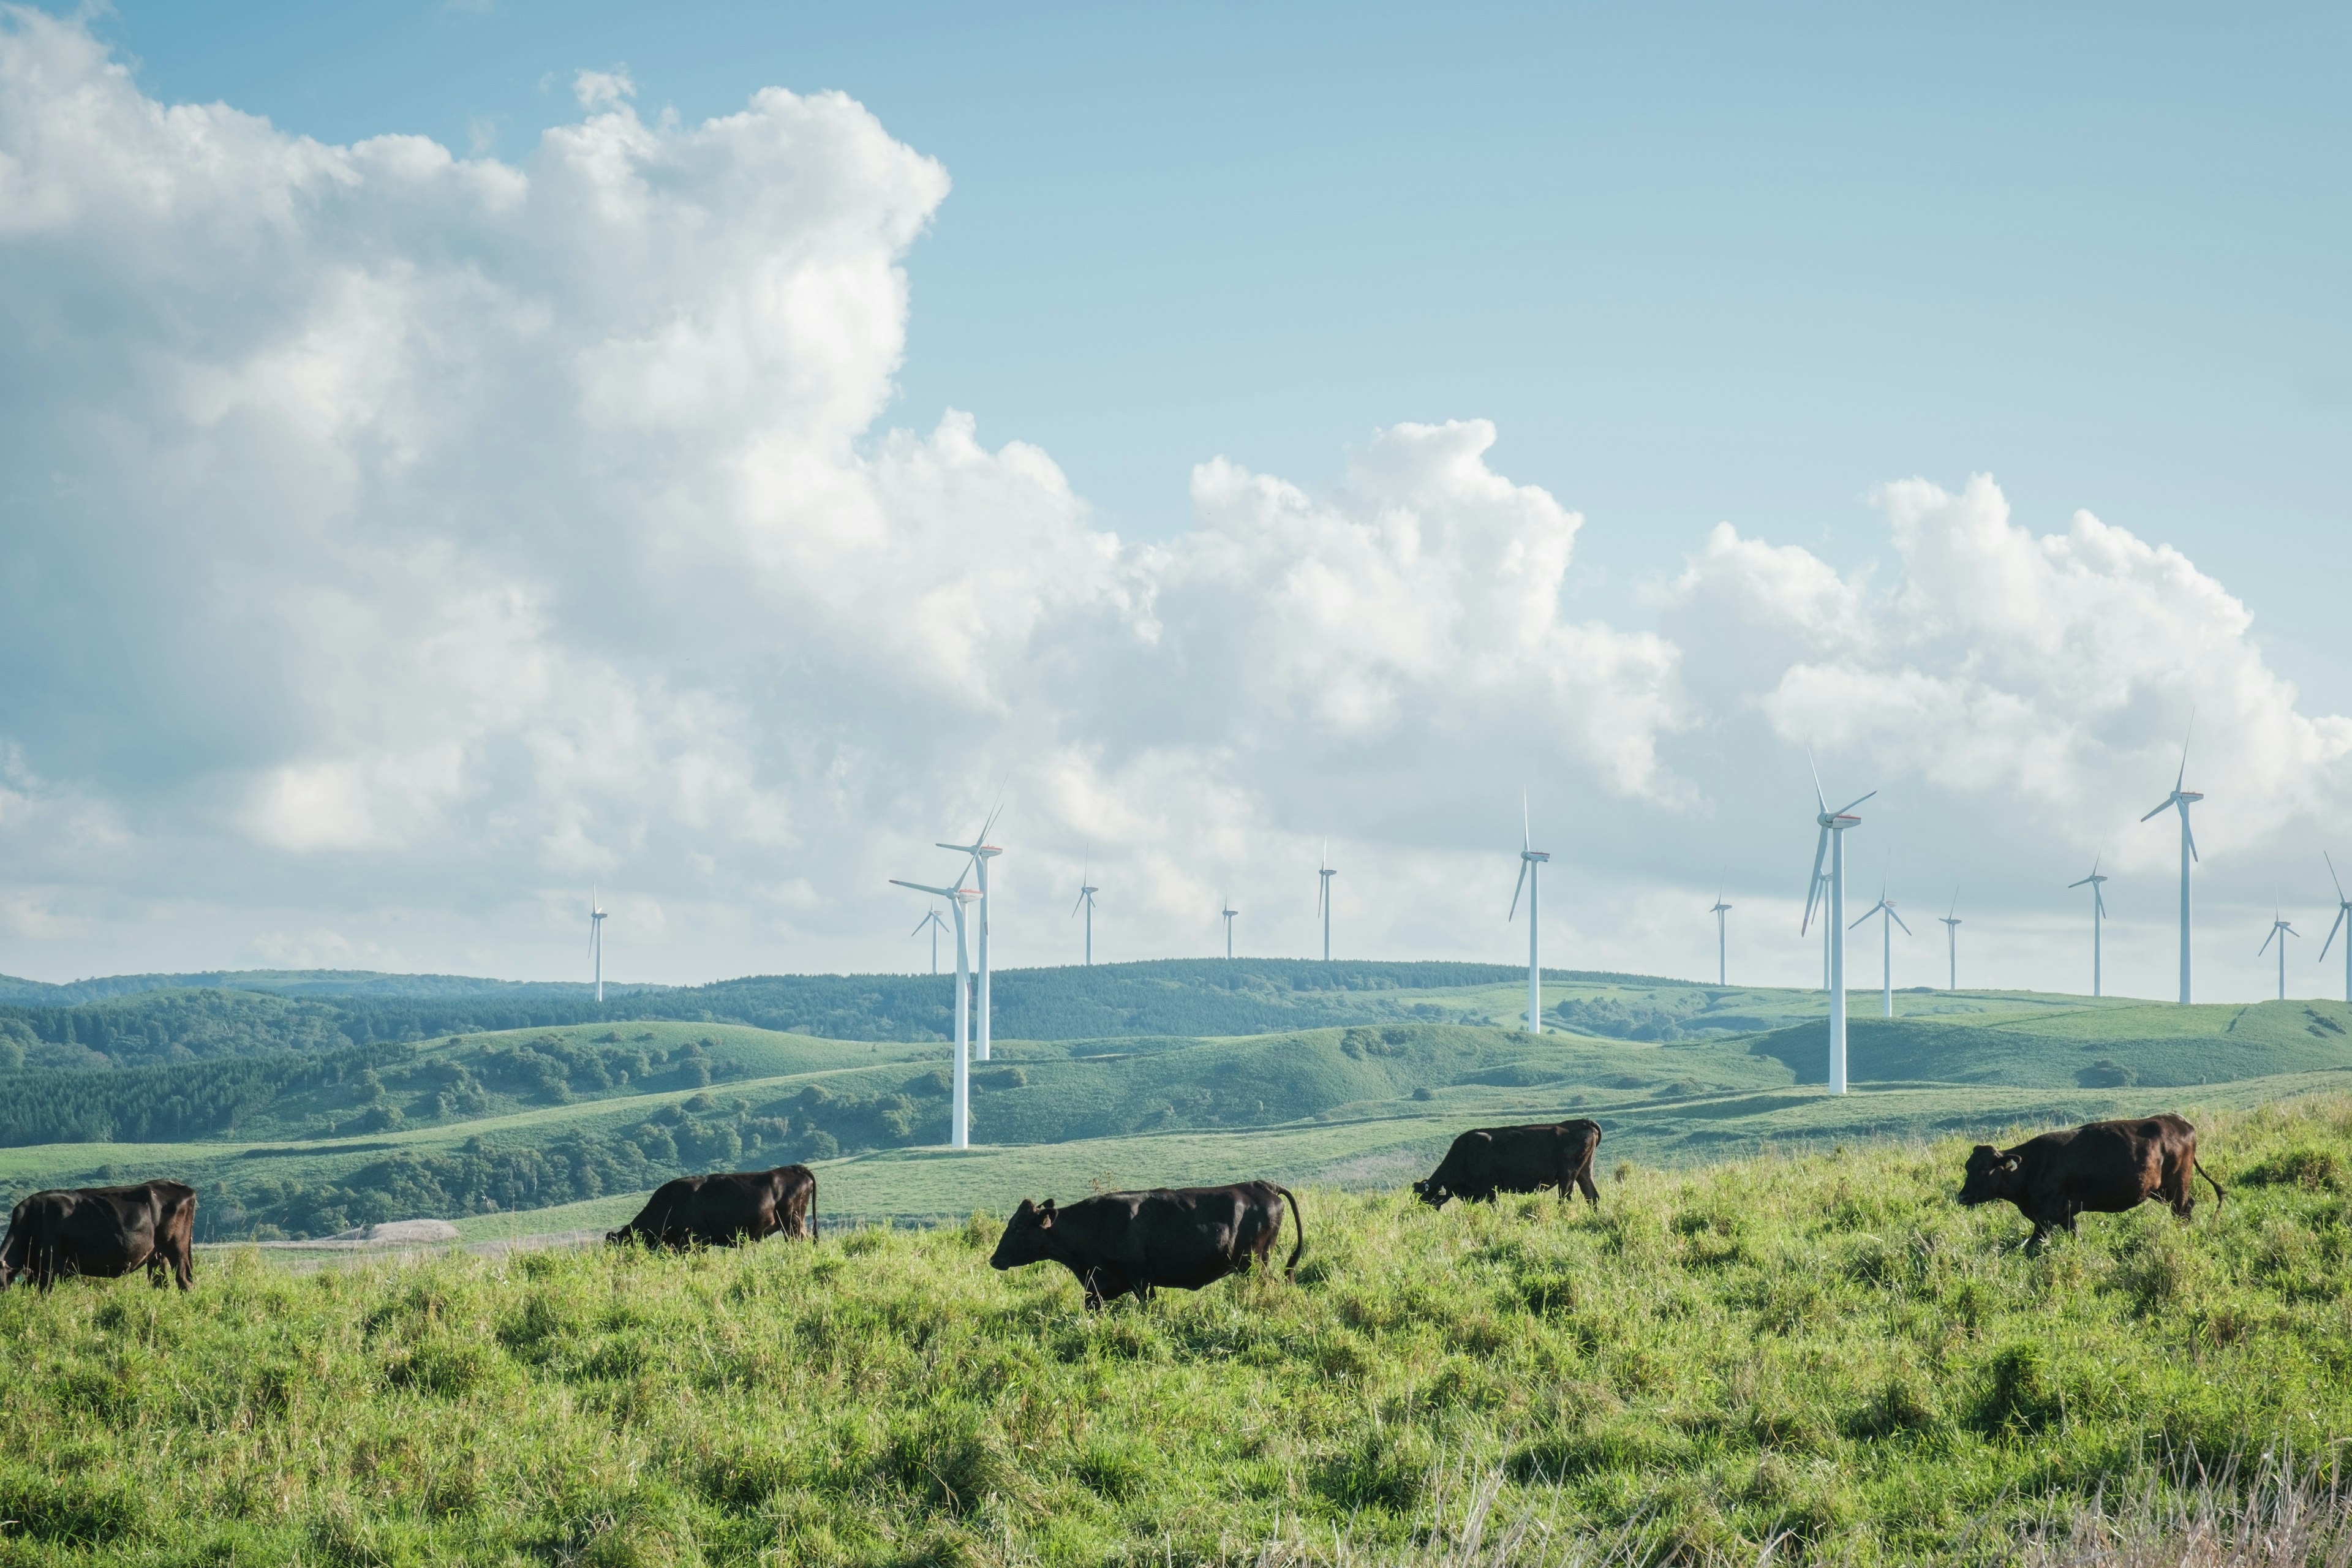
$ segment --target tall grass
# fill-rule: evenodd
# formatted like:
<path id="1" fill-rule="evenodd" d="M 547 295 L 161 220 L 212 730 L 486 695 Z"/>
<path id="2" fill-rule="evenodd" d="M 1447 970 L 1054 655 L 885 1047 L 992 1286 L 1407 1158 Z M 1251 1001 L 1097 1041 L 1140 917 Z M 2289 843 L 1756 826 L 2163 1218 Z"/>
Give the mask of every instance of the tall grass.
<path id="1" fill-rule="evenodd" d="M 1953 1204 L 1962 1145 L 1862 1148 L 1608 1181 L 1598 1214 L 1544 1196 L 1432 1214 L 1403 1196 L 1307 1195 L 1307 1254 L 1296 1283 L 1258 1277 L 1089 1316 L 1066 1272 L 989 1270 L 995 1220 L 675 1258 L 598 1249 L 287 1274 L 247 1252 L 209 1268 L 185 1299 L 123 1280 L 0 1296 L 0 1563 L 1448 1563 L 1958 1559 L 2092 1563 L 2342 1561 L 2342 1492 L 2289 1454 L 2327 1463 L 2352 1428 L 2352 1100 L 2326 1099 L 2214 1121 L 2203 1143 L 2232 1197 L 2184 1227 L 2157 1209 L 2098 1217 L 2031 1258 L 2015 1212 Z M 2305 1522 L 2272 1528 L 2291 1500 Z"/>

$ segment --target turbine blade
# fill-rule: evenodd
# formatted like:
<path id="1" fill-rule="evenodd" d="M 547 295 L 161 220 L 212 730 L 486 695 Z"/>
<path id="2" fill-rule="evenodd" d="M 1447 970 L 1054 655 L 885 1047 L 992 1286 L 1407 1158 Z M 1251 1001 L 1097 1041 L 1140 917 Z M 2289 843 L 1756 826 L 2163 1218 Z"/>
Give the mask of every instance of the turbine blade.
<path id="1" fill-rule="evenodd" d="M 1521 862 L 1519 877 L 1515 888 L 1509 912 L 1507 916 L 1507 921 L 1515 920 L 1517 904 L 1524 889 L 1531 862 L 1523 858 Z"/>
<path id="2" fill-rule="evenodd" d="M 2066 885 L 2069 890 L 2085 885 L 2091 884 L 2092 879 L 2089 876 L 2074 883 Z"/>
<path id="3" fill-rule="evenodd" d="M 1804 920 L 1801 924 L 1801 935 L 1809 931 L 1811 916 L 1822 893 L 1822 868 L 1826 856 L 1831 830 L 1825 826 L 1821 829 L 1817 844 L 1816 858 L 1813 864 Z"/>
<path id="4" fill-rule="evenodd" d="M 2184 807 L 2183 814 L 2184 832 L 2188 841 L 2193 862 L 2201 863 L 2201 857 L 2199 853 L 2193 833 L 2193 826 L 2189 822 L 2188 814 Z"/>
<path id="5" fill-rule="evenodd" d="M 1957 897 L 1958 889 L 1956 884 L 1955 893 L 1948 914 L 1956 914 L 1957 907 Z"/>
<path id="6" fill-rule="evenodd" d="M 1818 808 L 1822 815 L 1829 815 L 1825 798 L 1819 778 L 1817 766 L 1809 745 L 1807 751 L 1809 771 L 1815 787 Z"/>
<path id="7" fill-rule="evenodd" d="M 2340 906 L 2336 921 L 2331 927 L 2319 955 L 2319 960 L 2324 962 L 2327 952 L 2337 932 L 2343 926 L 2347 913 L 2352 913 L 2352 905 Z"/>
<path id="8" fill-rule="evenodd" d="M 2095 884 L 2095 900 L 2097 913 L 2104 918 L 2107 912 L 2105 908 L 2103 891 Z"/>
<path id="9" fill-rule="evenodd" d="M 2258 950 L 2258 957 L 2265 952 L 2271 942 L 2278 935 L 2278 927 L 2274 925 L 2270 933 L 2266 936 L 2264 943 Z"/>
<path id="10" fill-rule="evenodd" d="M 1877 792 L 1874 790 L 1849 803 L 1833 815 L 1843 815 L 1853 810 L 1856 806 L 1874 797 Z"/>
<path id="11" fill-rule="evenodd" d="M 2184 740 L 2181 764 L 2176 783 L 2176 793 L 2179 790 L 2185 782 L 2185 765 L 2190 740 L 2193 736 L 2195 708 L 2192 704 L 2192 709 L 2188 727 L 2184 734 Z"/>
<path id="12" fill-rule="evenodd" d="M 2331 877 L 2338 893 L 2340 905 L 2346 901 L 2342 885 L 2334 869 L 2332 863 L 2332 858 L 2324 851 L 2324 857 L 2330 869 Z"/>
<path id="13" fill-rule="evenodd" d="M 2143 824 L 2174 805 L 2175 801 L 2173 797 L 2169 797 L 2153 808 L 2140 819 Z"/>
<path id="14" fill-rule="evenodd" d="M 1523 788 L 1523 850 L 1531 848 L 1531 817 L 1529 812 L 1527 793 Z"/>
<path id="15" fill-rule="evenodd" d="M 1892 906 L 1888 906 L 1886 911 L 1888 915 L 1897 926 L 1906 931 L 1906 934 L 1912 934 L 1911 930 Z"/>

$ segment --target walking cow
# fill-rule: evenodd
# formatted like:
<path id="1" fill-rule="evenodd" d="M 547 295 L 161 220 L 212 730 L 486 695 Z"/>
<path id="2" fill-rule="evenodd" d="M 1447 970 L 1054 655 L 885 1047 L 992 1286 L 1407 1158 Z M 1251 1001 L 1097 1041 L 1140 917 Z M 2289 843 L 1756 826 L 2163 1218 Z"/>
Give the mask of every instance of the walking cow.
<path id="1" fill-rule="evenodd" d="M 1596 1209 L 1599 1194 L 1590 1173 L 1602 1131 L 1595 1121 L 1580 1119 L 1559 1122 L 1473 1130 L 1459 1135 L 1433 1175 L 1413 1184 L 1413 1190 L 1423 1203 L 1440 1208 L 1453 1196 L 1470 1201 L 1491 1201 L 1499 1193 L 1530 1193 L 1557 1186 L 1564 1203 L 1579 1188 Z"/>
<path id="2" fill-rule="evenodd" d="M 610 1245 L 633 1240 L 647 1247 L 684 1247 L 749 1243 L 779 1233 L 794 1239 L 814 1239 L 813 1204 L 816 1180 L 805 1165 L 794 1164 L 763 1172 L 712 1173 L 670 1180 L 655 1192 L 634 1220 L 605 1237 Z"/>
<path id="3" fill-rule="evenodd" d="M 1089 1310 L 1133 1290 L 1148 1302 L 1155 1288 L 1198 1289 L 1252 1265 L 1267 1263 L 1278 1238 L 1286 1200 L 1298 1237 L 1285 1268 L 1293 1275 L 1304 1248 L 1303 1219 L 1294 1194 L 1274 1183 L 1253 1181 L 1232 1185 L 1107 1194 L 1058 1208 L 1051 1198 L 1040 1205 L 1025 1198 L 1012 1217 L 992 1258 L 992 1267 L 1001 1271 L 1046 1260 L 1062 1263 L 1079 1279 Z"/>
<path id="4" fill-rule="evenodd" d="M 1968 1207 L 2001 1200 L 2012 1203 L 2035 1226 L 2027 1247 L 2038 1247 L 2055 1227 L 2074 1233 L 2078 1214 L 2126 1212 L 2152 1197 L 2161 1198 L 2184 1222 L 2193 1214 L 2192 1172 L 2212 1186 L 2219 1205 L 2224 1190 L 2198 1163 L 2195 1128 L 2180 1116 L 2166 1113 L 2144 1119 L 2095 1122 L 2074 1129 L 2046 1132 L 2006 1151 L 1978 1144 L 1969 1157 L 1958 1201 Z"/>
<path id="5" fill-rule="evenodd" d="M 192 1235 L 197 1197 L 194 1189 L 178 1182 L 155 1180 L 135 1185 L 44 1191 L 31 1194 L 15 1205 L 5 1242 L 0 1242 L 0 1289 L 23 1277 L 45 1292 L 59 1279 L 78 1275 L 116 1279 L 145 1266 L 152 1284 L 160 1288 L 169 1278 L 184 1291 L 193 1285 Z"/>

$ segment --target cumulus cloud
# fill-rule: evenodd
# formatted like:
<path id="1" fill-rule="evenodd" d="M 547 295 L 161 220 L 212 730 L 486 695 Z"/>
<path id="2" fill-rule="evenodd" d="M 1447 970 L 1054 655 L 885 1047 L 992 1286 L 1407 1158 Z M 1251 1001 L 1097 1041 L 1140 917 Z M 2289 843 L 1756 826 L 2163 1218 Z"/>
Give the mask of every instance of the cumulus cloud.
<path id="1" fill-rule="evenodd" d="M 1957 799 L 2044 799 L 2089 844 L 2116 790 L 2143 795 L 2191 700 L 2213 747 L 2260 762 L 2272 821 L 2339 813 L 2346 721 L 2304 717 L 2250 637 L 2244 609 L 2179 556 L 2085 517 L 2050 539 L 2019 529 L 1989 479 L 1951 494 L 1913 480 L 1877 496 L 1903 571 L 1889 586 L 1721 527 L 1662 590 L 1657 631 L 1572 614 L 1566 589 L 1582 517 L 1492 468 L 1487 422 L 1402 423 L 1370 435 L 1325 496 L 1211 456 L 1192 474 L 1191 532 L 1151 545 L 1102 529 L 1050 455 L 949 409 L 920 430 L 886 426 L 911 305 L 905 259 L 950 192 L 948 174 L 842 94 L 768 90 L 699 125 L 641 112 L 625 68 L 578 73 L 578 113 L 511 163 L 403 135 L 328 146 L 224 105 L 163 105 L 78 22 L 13 10 L 0 21 L 0 837 L 15 882 L 0 904 L 0 967 L 37 973 L 325 959 L 547 974 L 573 966 L 584 885 L 604 887 L 620 972 L 679 979 L 763 969 L 887 964 L 913 916 L 883 879 L 951 870 L 929 844 L 1009 799 L 999 952 L 1043 962 L 1079 863 L 1106 872 L 1098 949 L 1124 956 L 1212 948 L 1221 895 L 1304 937 L 1322 837 L 1351 857 L 1338 891 L 1360 951 L 1499 955 L 1520 789 L 1585 898 L 1561 904 L 1560 961 L 1664 968 L 1643 944 L 1759 775 L 1807 741 Z M 1294 919 L 1264 901 L 1288 877 L 1301 889 Z"/>

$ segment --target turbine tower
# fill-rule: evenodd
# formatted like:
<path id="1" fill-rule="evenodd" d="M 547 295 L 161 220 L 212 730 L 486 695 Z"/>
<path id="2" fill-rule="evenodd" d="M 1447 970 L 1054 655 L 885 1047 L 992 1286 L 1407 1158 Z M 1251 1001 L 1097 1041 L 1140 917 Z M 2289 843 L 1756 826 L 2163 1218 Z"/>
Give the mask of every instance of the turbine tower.
<path id="1" fill-rule="evenodd" d="M 1323 960 L 1328 963 L 1330 958 L 1331 879 L 1338 874 L 1336 868 L 1328 866 L 1328 840 L 1323 855 L 1318 858 L 1318 911 L 1323 925 Z"/>
<path id="2" fill-rule="evenodd" d="M 891 883 L 948 900 L 952 911 L 956 941 L 955 1005 L 955 1042 L 952 1072 L 950 1133 L 952 1149 L 962 1151 L 969 1149 L 969 1110 L 970 1021 L 967 983 L 969 969 L 966 932 L 966 907 L 982 897 L 977 890 L 961 887 L 940 888 L 891 878 Z"/>
<path id="3" fill-rule="evenodd" d="M 2338 914 L 2319 956 L 2321 962 L 2325 962 L 2327 951 L 2338 930 L 2344 927 L 2348 917 L 2352 917 L 2352 900 L 2346 899 L 2342 885 L 2333 869 L 2332 858 L 2326 858 L 2329 869 L 2338 893 L 2339 904 Z M 2352 1004 L 2352 935 L 2347 935 L 2346 960 L 2346 1001 Z"/>
<path id="4" fill-rule="evenodd" d="M 1224 922 L 1225 957 L 1230 961 L 1234 956 L 1234 921 L 1240 911 L 1230 906 L 1229 897 L 1221 895 L 1221 917 Z"/>
<path id="5" fill-rule="evenodd" d="M 2068 885 L 2070 890 L 2088 884 L 2094 890 L 2094 998 L 2102 996 L 2102 952 L 2101 925 L 2106 915 L 2101 886 L 2108 879 L 2099 873 L 2098 867 L 2101 857 L 2095 857 L 2094 872 L 2075 883 Z"/>
<path id="6" fill-rule="evenodd" d="M 1893 1018 L 1891 983 L 1891 931 L 1895 925 L 1901 925 L 1907 934 L 1912 934 L 1906 923 L 1902 922 L 1892 900 L 1887 898 L 1883 885 L 1881 899 L 1873 908 L 1853 922 L 1854 928 L 1883 912 L 1886 920 L 1883 927 L 1883 1016 Z"/>
<path id="7" fill-rule="evenodd" d="M 2268 950 L 2273 941 L 2276 940 L 2278 946 L 2278 1000 L 2284 1001 L 2284 984 L 2286 937 L 2300 935 L 2293 930 L 2291 922 L 2279 915 L 2275 910 L 2273 924 L 2262 948 L 2258 950 L 2258 956 Z"/>
<path id="8" fill-rule="evenodd" d="M 1949 974 L 1948 990 L 1957 992 L 1957 927 L 1964 921 L 1956 916 L 1958 887 L 1948 917 L 1938 917 L 1939 921 L 1948 925 L 1948 954 L 1949 962 Z"/>
<path id="9" fill-rule="evenodd" d="M 1847 997 L 1844 978 L 1844 952 L 1843 836 L 1861 822 L 1852 809 L 1875 795 L 1873 790 L 1835 812 L 1828 810 L 1816 769 L 1812 771 L 1819 810 L 1816 819 L 1820 832 L 1802 931 L 1809 926 L 1817 902 L 1825 903 L 1826 941 L 1829 951 L 1829 1092 L 1840 1095 L 1846 1093 Z"/>
<path id="10" fill-rule="evenodd" d="M 937 846 L 967 854 L 976 870 L 978 908 L 978 939 L 977 1058 L 984 1063 L 991 1059 L 991 973 L 989 952 L 989 915 L 988 885 L 989 861 L 1003 850 L 986 842 L 1002 805 L 991 812 L 971 845 L 941 843 Z"/>
<path id="11" fill-rule="evenodd" d="M 1095 896 L 1100 889 L 1090 883 L 1090 860 L 1082 872 L 1082 882 L 1078 898 L 1073 908 L 1072 916 L 1076 917 L 1082 907 L 1085 912 L 1085 963 L 1091 966 L 1091 924 L 1094 909 Z"/>
<path id="12" fill-rule="evenodd" d="M 1541 1035 L 1541 1019 L 1539 925 L 1539 867 L 1550 858 L 1549 852 L 1534 851 L 1531 847 L 1531 820 L 1523 791 L 1523 844 L 1520 873 L 1507 921 L 1514 919 L 1520 892 L 1525 890 L 1530 909 L 1528 1029 L 1531 1035 Z"/>
<path id="13" fill-rule="evenodd" d="M 939 932 L 946 925 L 936 907 L 929 910 L 924 918 L 909 934 L 920 934 L 926 927 L 931 928 L 931 973 L 936 976 L 939 973 L 938 961 L 938 949 Z"/>
<path id="14" fill-rule="evenodd" d="M 589 949 L 593 963 L 595 1001 L 601 1005 L 604 998 L 601 973 L 601 924 L 607 917 L 607 912 L 601 906 L 595 890 L 592 888 Z"/>
<path id="15" fill-rule="evenodd" d="M 1726 922 L 1726 916 L 1733 907 L 1723 900 L 1719 888 L 1718 900 L 1709 910 L 1717 919 L 1718 926 L 1718 986 L 1727 984 Z"/>
<path id="16" fill-rule="evenodd" d="M 2191 1002 L 2190 919 L 2190 877 L 2192 862 L 2199 859 L 2190 826 L 2189 806 L 2204 798 L 2200 792 L 2187 792 L 2183 787 L 2189 738 L 2185 737 L 2181 765 L 2174 789 L 2165 800 L 2141 818 L 2144 823 L 2169 808 L 2179 811 L 2181 837 L 2181 881 L 2179 923 L 2179 1004 L 2186 1005 Z"/>

